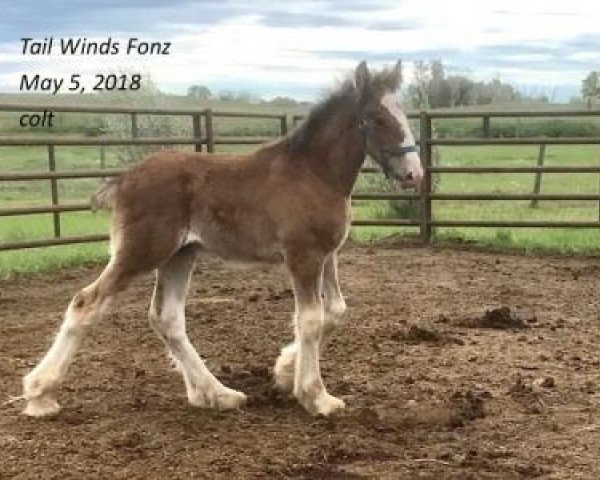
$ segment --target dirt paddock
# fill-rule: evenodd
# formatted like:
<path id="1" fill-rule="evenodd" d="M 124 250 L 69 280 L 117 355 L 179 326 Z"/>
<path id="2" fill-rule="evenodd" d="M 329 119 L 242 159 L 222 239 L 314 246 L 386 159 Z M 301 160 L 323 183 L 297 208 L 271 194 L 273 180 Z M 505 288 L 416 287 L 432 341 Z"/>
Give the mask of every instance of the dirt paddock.
<path id="1" fill-rule="evenodd" d="M 0 407 L 0 478 L 30 479 L 255 478 L 357 479 L 364 478 L 413 479 L 600 478 L 600 341 L 600 262 L 591 258 L 531 257 L 385 244 L 374 247 L 346 246 L 341 255 L 341 281 L 349 307 L 346 324 L 323 353 L 322 371 L 330 391 L 346 400 L 346 411 L 332 419 L 314 418 L 272 387 L 271 368 L 281 346 L 291 338 L 292 297 L 284 270 L 234 270 L 209 256 L 200 260 L 190 291 L 187 312 L 190 337 L 221 381 L 250 395 L 249 405 L 240 412 L 221 413 L 193 408 L 187 405 L 182 379 L 171 369 L 162 346 L 145 321 L 152 283 L 151 275 L 139 279 L 121 298 L 113 314 L 92 331 L 60 391 L 61 413 L 53 419 L 35 420 L 20 415 L 21 404 Z M 47 349 L 70 297 L 99 274 L 100 266 L 58 271 L 48 275 L 17 278 L 0 282 L 0 401 L 20 392 L 20 378 Z"/>

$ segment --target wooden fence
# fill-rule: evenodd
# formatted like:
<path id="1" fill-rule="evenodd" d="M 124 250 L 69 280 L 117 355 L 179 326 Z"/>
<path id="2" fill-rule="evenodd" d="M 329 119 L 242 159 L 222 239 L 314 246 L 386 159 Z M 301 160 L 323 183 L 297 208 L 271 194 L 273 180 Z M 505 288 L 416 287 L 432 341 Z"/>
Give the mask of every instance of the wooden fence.
<path id="1" fill-rule="evenodd" d="M 419 219 L 358 219 L 353 221 L 354 226 L 419 226 L 422 241 L 427 244 L 431 241 L 434 227 L 524 227 L 599 228 L 600 221 L 507 221 L 437 220 L 432 217 L 432 202 L 442 200 L 467 201 L 492 200 L 529 200 L 534 204 L 540 200 L 588 200 L 600 203 L 600 194 L 540 194 L 541 173 L 600 173 L 600 166 L 543 166 L 543 155 L 546 145 L 570 145 L 589 144 L 600 145 L 600 137 L 564 138 L 490 138 L 490 122 L 493 117 L 567 117 L 600 116 L 599 110 L 520 111 L 431 111 L 408 114 L 409 118 L 419 119 L 420 153 L 425 173 L 423 187 L 419 193 L 357 193 L 351 198 L 359 200 L 379 200 L 420 199 Z M 121 174 L 123 170 L 111 169 L 57 170 L 55 161 L 56 149 L 65 146 L 182 145 L 193 145 L 196 151 L 215 152 L 215 145 L 249 145 L 262 143 L 270 138 L 216 136 L 213 124 L 214 118 L 241 118 L 270 119 L 279 123 L 279 133 L 284 136 L 288 130 L 288 115 L 239 112 L 217 112 L 210 109 L 200 110 L 174 110 L 147 108 L 85 107 L 52 107 L 52 111 L 69 113 L 123 114 L 130 117 L 131 138 L 84 138 L 21 136 L 0 137 L 0 146 L 43 146 L 47 147 L 48 171 L 9 172 L 0 170 L 0 187 L 3 182 L 45 180 L 50 181 L 51 205 L 0 208 L 0 217 L 33 214 L 53 214 L 54 237 L 25 241 L 0 243 L 0 251 L 68 244 L 103 241 L 108 239 L 108 235 L 61 236 L 60 213 L 90 210 L 89 204 L 64 204 L 60 202 L 57 180 L 89 178 L 104 178 Z M 432 165 L 432 149 L 437 146 L 474 146 L 478 145 L 540 145 L 540 155 L 537 166 L 497 166 L 467 167 Z M 452 174 L 457 173 L 536 173 L 534 192 L 530 194 L 472 193 L 436 193 L 432 191 L 432 174 Z M 193 137 L 146 138 L 139 136 L 138 115 L 170 115 L 191 117 Z M 432 121 L 444 118 L 481 118 L 481 138 L 432 138 Z M 36 112 L 48 107 L 38 105 L 0 105 L 0 112 Z M 378 168 L 366 167 L 361 170 L 367 173 L 379 172 Z M 293 125 L 302 120 L 301 116 L 292 116 Z"/>

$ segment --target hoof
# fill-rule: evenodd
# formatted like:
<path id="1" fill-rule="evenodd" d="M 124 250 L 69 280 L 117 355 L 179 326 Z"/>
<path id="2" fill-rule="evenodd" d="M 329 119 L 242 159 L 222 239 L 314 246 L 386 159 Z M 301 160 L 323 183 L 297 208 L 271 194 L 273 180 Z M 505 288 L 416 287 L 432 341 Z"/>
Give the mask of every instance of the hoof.
<path id="1" fill-rule="evenodd" d="M 189 398 L 190 404 L 196 407 L 205 408 L 212 408 L 222 411 L 239 409 L 247 403 L 247 397 L 244 393 L 225 387 L 220 388 L 222 389 L 202 392 L 197 392 Z"/>
<path id="2" fill-rule="evenodd" d="M 276 387 L 283 392 L 288 393 L 292 392 L 294 384 L 294 373 L 282 369 L 278 369 L 277 363 L 274 370 L 274 375 L 275 383 Z"/>
<path id="3" fill-rule="evenodd" d="M 320 393 L 313 397 L 301 396 L 297 397 L 299 401 L 310 414 L 315 415 L 329 416 L 345 408 L 345 404 L 344 401 L 331 395 L 324 390 L 323 389 Z"/>
<path id="4" fill-rule="evenodd" d="M 43 417 L 54 416 L 60 411 L 60 407 L 56 400 L 51 397 L 46 395 L 44 396 L 27 399 L 27 404 L 22 414 L 32 417 Z"/>
<path id="5" fill-rule="evenodd" d="M 41 382 L 39 377 L 34 370 L 28 374 L 23 378 L 23 393 L 22 398 L 26 400 L 27 404 L 22 414 L 33 417 L 40 417 L 56 415 L 59 411 L 60 407 L 49 391 L 49 386 L 54 383 L 52 379 L 45 382 Z"/>
<path id="6" fill-rule="evenodd" d="M 231 389 L 227 389 L 226 393 L 221 393 L 216 396 L 215 406 L 217 409 L 222 411 L 239 409 L 244 406 L 247 402 L 247 397 L 244 393 Z"/>
<path id="7" fill-rule="evenodd" d="M 277 359 L 274 368 L 274 373 L 275 383 L 278 388 L 284 392 L 289 393 L 293 391 L 294 384 L 296 349 L 295 344 L 291 344 L 283 349 L 280 355 Z"/>

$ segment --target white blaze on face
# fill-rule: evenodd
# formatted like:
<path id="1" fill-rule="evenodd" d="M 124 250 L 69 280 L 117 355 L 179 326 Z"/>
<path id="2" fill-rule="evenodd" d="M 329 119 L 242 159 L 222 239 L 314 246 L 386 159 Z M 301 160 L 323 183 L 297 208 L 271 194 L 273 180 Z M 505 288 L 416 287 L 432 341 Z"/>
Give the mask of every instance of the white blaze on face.
<path id="1" fill-rule="evenodd" d="M 418 184 L 423 177 L 423 172 L 419 155 L 417 152 L 408 152 L 401 157 L 399 163 L 391 162 L 397 170 L 401 180 L 414 185 Z M 409 122 L 400 105 L 399 101 L 394 93 L 387 93 L 381 98 L 381 103 L 397 121 L 403 130 L 404 136 L 401 146 L 410 146 L 415 145 L 415 140 L 409 124 Z"/>

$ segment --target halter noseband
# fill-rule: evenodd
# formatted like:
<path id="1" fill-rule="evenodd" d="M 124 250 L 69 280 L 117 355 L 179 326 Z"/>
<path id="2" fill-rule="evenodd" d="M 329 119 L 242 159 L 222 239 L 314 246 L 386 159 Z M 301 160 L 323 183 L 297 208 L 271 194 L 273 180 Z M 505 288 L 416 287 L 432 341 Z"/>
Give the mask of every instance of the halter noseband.
<path id="1" fill-rule="evenodd" d="M 399 145 L 389 148 L 382 149 L 382 151 L 388 154 L 393 155 L 402 155 L 413 152 L 417 153 L 417 148 L 414 144 L 412 145 Z"/>

